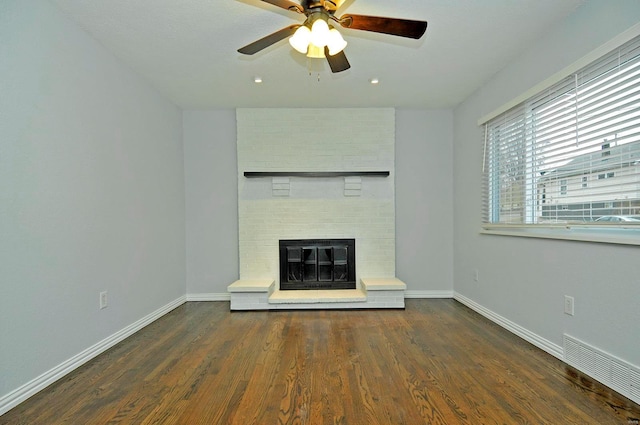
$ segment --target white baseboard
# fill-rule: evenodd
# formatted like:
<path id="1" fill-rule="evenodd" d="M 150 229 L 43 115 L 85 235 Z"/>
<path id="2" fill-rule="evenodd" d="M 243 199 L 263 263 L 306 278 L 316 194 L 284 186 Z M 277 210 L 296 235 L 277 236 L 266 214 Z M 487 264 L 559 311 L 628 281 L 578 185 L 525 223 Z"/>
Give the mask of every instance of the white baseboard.
<path id="1" fill-rule="evenodd" d="M 430 299 L 453 298 L 454 296 L 454 292 L 449 290 L 405 290 L 405 299 Z"/>
<path id="2" fill-rule="evenodd" d="M 0 397 L 0 416 L 30 397 L 97 356 L 174 309 L 185 303 L 186 297 L 182 296 L 108 337 L 81 352 L 18 388 Z"/>
<path id="3" fill-rule="evenodd" d="M 230 293 L 197 293 L 195 294 L 186 294 L 186 302 L 207 301 L 230 301 Z"/>
<path id="4" fill-rule="evenodd" d="M 468 298 L 456 292 L 453 298 L 463 304 L 485 317 L 537 347 L 559 359 L 564 361 L 564 351 L 563 347 L 556 344 L 501 316 Z"/>

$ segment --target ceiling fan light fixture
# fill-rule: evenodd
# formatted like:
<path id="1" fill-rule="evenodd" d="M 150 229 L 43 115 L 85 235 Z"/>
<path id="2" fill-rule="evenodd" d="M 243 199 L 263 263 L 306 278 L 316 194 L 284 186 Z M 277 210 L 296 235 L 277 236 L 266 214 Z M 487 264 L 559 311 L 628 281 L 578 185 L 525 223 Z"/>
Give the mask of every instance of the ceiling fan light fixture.
<path id="1" fill-rule="evenodd" d="M 289 38 L 289 42 L 292 47 L 299 52 L 306 55 L 311 39 L 311 30 L 307 26 L 303 25 L 296 30 L 293 36 Z"/>
<path id="2" fill-rule="evenodd" d="M 329 32 L 329 36 L 327 45 L 330 57 L 344 50 L 347 45 L 347 43 L 342 36 L 339 31 L 332 27 Z"/>
<path id="3" fill-rule="evenodd" d="M 322 48 L 327 45 L 330 37 L 330 32 L 328 24 L 324 19 L 321 18 L 314 21 L 311 30 L 311 35 L 310 42 L 315 45 Z"/>

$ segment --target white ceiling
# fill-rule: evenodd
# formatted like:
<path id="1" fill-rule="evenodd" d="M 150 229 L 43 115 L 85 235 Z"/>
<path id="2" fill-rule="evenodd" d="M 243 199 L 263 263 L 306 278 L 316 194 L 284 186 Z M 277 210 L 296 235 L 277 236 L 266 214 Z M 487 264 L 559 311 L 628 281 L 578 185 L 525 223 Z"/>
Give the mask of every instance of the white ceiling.
<path id="1" fill-rule="evenodd" d="M 251 107 L 371 107 L 450 108 L 461 102 L 534 41 L 577 9 L 586 0 L 347 0 L 335 16 L 347 13 L 425 20 L 430 23 L 421 41 L 355 30 L 339 29 L 349 44 L 345 50 L 352 69 L 332 75 L 325 60 L 309 59 L 293 50 L 284 40 L 252 56 L 241 55 L 237 49 L 284 27 L 304 21 L 304 16 L 255 0 L 50 0 L 125 63 L 146 79 L 163 94 L 183 109 L 201 109 Z M 369 79 L 376 77 L 381 84 L 371 86 Z M 261 85 L 253 82 L 256 75 L 265 80 Z"/>

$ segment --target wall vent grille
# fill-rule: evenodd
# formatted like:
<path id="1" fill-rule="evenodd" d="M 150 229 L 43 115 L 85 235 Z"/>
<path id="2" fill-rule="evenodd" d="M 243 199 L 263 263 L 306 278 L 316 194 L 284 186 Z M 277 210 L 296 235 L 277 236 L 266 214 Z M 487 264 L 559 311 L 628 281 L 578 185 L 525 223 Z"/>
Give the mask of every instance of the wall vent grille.
<path id="1" fill-rule="evenodd" d="M 640 398 L 640 371 L 632 370 L 631 373 L 631 399 L 637 402 Z"/>
<path id="2" fill-rule="evenodd" d="M 565 334 L 564 337 L 564 358 L 565 362 L 637 403 L 640 403 L 640 369 L 628 363 L 590 345 L 577 339 Z"/>

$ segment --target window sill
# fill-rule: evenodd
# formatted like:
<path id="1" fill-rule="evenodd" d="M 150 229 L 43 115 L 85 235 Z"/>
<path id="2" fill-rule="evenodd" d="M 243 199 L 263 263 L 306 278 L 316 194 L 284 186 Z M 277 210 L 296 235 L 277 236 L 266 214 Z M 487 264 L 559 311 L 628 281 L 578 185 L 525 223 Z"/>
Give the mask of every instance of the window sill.
<path id="1" fill-rule="evenodd" d="M 501 226 L 497 227 L 486 227 L 481 229 L 480 234 L 488 235 L 520 237 L 549 239 L 598 243 L 640 246 L 640 228 L 612 228 L 571 226 L 557 227 L 544 227 L 542 228 L 530 226 L 512 226 L 504 227 Z"/>

